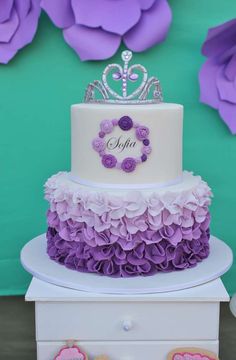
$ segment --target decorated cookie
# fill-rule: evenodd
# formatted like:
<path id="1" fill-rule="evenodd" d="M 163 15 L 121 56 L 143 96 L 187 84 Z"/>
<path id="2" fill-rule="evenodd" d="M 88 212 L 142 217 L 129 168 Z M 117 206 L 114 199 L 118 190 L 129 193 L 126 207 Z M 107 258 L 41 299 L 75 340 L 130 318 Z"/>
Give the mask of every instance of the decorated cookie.
<path id="1" fill-rule="evenodd" d="M 67 346 L 62 348 L 59 353 L 54 359 L 55 360 L 88 360 L 88 359 L 85 353 L 80 350 L 80 348 L 75 345 L 68 347 Z"/>
<path id="2" fill-rule="evenodd" d="M 219 360 L 216 354 L 213 353 L 203 349 L 197 348 L 177 348 L 169 353 L 167 360 Z"/>

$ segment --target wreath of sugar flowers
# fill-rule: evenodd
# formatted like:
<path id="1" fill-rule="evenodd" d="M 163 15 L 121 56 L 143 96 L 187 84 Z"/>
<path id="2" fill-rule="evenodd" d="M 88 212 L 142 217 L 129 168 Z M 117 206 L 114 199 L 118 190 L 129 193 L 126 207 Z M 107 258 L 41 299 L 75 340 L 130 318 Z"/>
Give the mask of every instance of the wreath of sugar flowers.
<path id="1" fill-rule="evenodd" d="M 97 137 L 92 141 L 92 146 L 95 151 L 99 154 L 103 166 L 110 169 L 114 168 L 123 170 L 125 172 L 129 173 L 134 171 L 137 165 L 144 162 L 148 160 L 148 155 L 151 153 L 152 149 L 150 145 L 150 141 L 148 137 L 150 132 L 148 127 L 139 124 L 135 122 L 128 116 L 122 116 L 119 120 L 115 119 L 111 120 L 103 120 L 100 124 L 100 130 Z M 116 126 L 119 126 L 120 129 L 124 131 L 128 131 L 134 128 L 135 130 L 136 139 L 144 145 L 141 149 L 141 155 L 135 158 L 133 157 L 127 157 L 120 161 L 113 155 L 106 153 L 106 145 L 105 136 L 111 133 Z"/>

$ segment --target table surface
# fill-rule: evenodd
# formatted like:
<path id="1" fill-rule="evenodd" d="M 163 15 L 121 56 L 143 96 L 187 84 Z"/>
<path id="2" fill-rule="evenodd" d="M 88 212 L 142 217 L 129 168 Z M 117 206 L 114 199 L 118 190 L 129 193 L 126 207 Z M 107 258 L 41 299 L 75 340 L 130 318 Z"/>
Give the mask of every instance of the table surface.
<path id="1" fill-rule="evenodd" d="M 229 296 L 220 278 L 210 282 L 184 290 L 160 293 L 148 294 L 121 295 L 119 294 L 103 294 L 91 293 L 62 287 L 45 282 L 35 278 L 33 278 L 26 294 L 25 301 L 50 302 L 48 301 L 58 302 L 63 301 L 61 302 L 104 301 L 130 301 L 169 302 L 177 302 L 175 301 L 188 302 L 194 301 L 203 302 L 229 302 Z"/>

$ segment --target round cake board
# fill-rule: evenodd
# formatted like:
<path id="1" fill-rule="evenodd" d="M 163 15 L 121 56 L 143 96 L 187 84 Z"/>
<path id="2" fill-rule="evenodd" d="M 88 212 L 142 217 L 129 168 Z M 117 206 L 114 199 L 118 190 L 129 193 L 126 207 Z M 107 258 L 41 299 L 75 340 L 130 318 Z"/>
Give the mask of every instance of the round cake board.
<path id="1" fill-rule="evenodd" d="M 35 277 L 39 279 L 55 285 L 87 292 L 114 294 L 142 294 L 167 292 L 181 290 L 200 285 L 213 280 L 224 274 L 231 267 L 233 260 L 232 250 L 222 241 L 213 236 L 210 239 L 210 256 L 193 268 L 166 273 L 158 273 L 155 275 L 143 277 L 117 278 L 108 277 L 94 274 L 78 272 L 74 270 L 67 269 L 66 267 L 55 262 L 50 259 L 46 252 L 46 236 L 44 234 L 35 238 L 26 244 L 21 252 L 21 262 L 24 268 Z"/>

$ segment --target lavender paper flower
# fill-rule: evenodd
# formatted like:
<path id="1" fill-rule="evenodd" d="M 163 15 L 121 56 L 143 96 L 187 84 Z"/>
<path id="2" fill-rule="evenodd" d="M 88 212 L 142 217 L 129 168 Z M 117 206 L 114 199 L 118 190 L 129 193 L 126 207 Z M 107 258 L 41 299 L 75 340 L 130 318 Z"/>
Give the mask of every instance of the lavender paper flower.
<path id="1" fill-rule="evenodd" d="M 208 58 L 200 70 L 199 77 L 201 94 L 200 101 L 218 110 L 220 115 L 229 128 L 232 134 L 236 134 L 236 52 L 236 19 L 227 22 L 214 28 L 209 29 L 206 40 L 202 48 L 202 53 Z"/>
<path id="2" fill-rule="evenodd" d="M 56 26 L 62 29 L 66 41 L 77 53 L 82 60 L 99 60 L 108 58 L 115 54 L 122 40 L 129 49 L 139 52 L 143 51 L 164 40 L 168 32 L 172 16 L 167 0 L 96 0 L 61 0 L 58 6 L 58 0 L 42 0 L 41 5 L 50 17 Z"/>
<path id="3" fill-rule="evenodd" d="M 7 63 L 15 56 L 19 49 L 30 43 L 33 39 L 36 32 L 41 9 L 40 8 L 40 0 L 5 0 L 1 0 L 0 3 L 0 63 Z"/>

